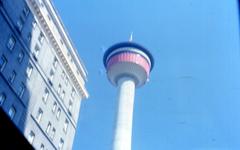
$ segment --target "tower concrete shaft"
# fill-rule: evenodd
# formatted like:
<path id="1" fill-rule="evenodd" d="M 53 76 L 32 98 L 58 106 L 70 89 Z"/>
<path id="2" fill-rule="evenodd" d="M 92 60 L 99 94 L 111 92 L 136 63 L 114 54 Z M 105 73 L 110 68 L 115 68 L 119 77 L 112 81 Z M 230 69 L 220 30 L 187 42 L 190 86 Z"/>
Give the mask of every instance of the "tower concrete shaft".
<path id="1" fill-rule="evenodd" d="M 131 41 L 125 42 L 116 44 L 112 46 L 105 52 L 103 60 L 105 67 L 107 71 L 107 76 L 109 80 L 113 85 L 118 87 L 118 106 L 116 114 L 116 122 L 115 131 L 113 142 L 113 150 L 131 150 L 132 131 L 133 113 L 134 101 L 135 89 L 144 85 L 148 80 L 151 69 L 152 70 L 154 63 L 153 57 L 147 49 Z"/>
<path id="2" fill-rule="evenodd" d="M 133 79 L 128 77 L 123 77 L 119 79 L 118 84 L 118 104 L 117 117 L 115 129 L 115 134 L 113 144 L 113 150 L 131 150 L 131 146 L 132 128 L 133 111 L 134 103 L 135 87 L 135 83 Z"/>

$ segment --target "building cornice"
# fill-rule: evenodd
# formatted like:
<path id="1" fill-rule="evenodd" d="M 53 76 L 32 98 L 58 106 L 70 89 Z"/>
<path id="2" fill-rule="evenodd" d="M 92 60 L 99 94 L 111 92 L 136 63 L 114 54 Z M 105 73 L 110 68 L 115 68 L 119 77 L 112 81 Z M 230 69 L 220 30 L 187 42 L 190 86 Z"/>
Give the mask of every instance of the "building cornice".
<path id="1" fill-rule="evenodd" d="M 79 93 L 83 98 L 84 99 L 88 98 L 88 96 L 89 96 L 84 84 L 85 82 L 86 81 L 81 79 L 85 79 L 86 72 L 85 71 L 83 68 L 84 67 L 78 68 L 80 72 L 83 72 L 79 75 L 78 73 L 77 75 L 77 70 L 73 68 L 73 65 L 69 65 L 72 63 L 70 59 L 68 58 L 67 49 L 64 49 L 59 39 L 57 41 L 56 35 L 58 35 L 61 37 L 63 36 L 61 35 L 60 35 L 59 31 L 65 32 L 63 29 L 62 25 L 63 24 L 58 24 L 58 26 L 54 25 L 56 24 L 56 22 L 52 23 L 54 22 L 51 23 L 47 16 L 48 15 L 44 15 L 43 10 L 40 5 L 39 1 L 33 0 L 27 0 L 28 3 L 30 8 L 37 18 L 49 40 L 54 48 L 63 65 L 72 81 L 72 82 Z M 70 51 L 72 51 L 71 54 L 76 53 L 76 50 L 74 50 L 72 45 L 70 43 L 71 47 L 72 46 Z M 54 28 L 58 28 L 59 26 L 62 27 L 62 29 L 60 30 L 54 30 Z M 70 44 L 65 42 L 65 40 L 70 38 L 66 36 L 64 41 L 68 46 Z M 77 64 L 81 66 L 84 64 Z M 58 20 L 60 19 L 58 18 L 54 18 Z M 71 55 L 71 57 L 77 57 Z M 67 34 L 65 33 L 62 35 L 66 35 Z M 53 17 L 55 16 L 50 16 Z"/>

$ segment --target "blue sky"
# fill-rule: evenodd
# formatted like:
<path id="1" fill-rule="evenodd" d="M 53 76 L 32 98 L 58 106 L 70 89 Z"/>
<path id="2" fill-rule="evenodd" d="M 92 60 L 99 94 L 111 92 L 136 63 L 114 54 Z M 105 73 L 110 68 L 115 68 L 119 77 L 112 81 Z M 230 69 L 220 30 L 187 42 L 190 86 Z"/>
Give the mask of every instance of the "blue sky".
<path id="1" fill-rule="evenodd" d="M 59 1 L 53 1 L 64 23 L 88 70 L 88 78 L 87 87 L 91 97 L 82 103 L 73 150 L 110 150 L 112 141 L 114 125 L 114 119 L 116 108 L 116 100 L 117 90 L 107 80 L 102 60 L 105 49 L 116 43 L 128 40 L 130 33 L 134 31 L 134 41 L 148 48 L 155 58 L 155 66 L 151 74 L 150 81 L 143 87 L 136 90 L 133 127 L 133 137 L 132 150 L 157 150 L 161 149 L 168 150 L 236 150 L 240 149 L 240 76 L 240 60 L 239 29 L 237 0 L 169 0 L 165 1 L 155 0 L 83 0 Z"/>

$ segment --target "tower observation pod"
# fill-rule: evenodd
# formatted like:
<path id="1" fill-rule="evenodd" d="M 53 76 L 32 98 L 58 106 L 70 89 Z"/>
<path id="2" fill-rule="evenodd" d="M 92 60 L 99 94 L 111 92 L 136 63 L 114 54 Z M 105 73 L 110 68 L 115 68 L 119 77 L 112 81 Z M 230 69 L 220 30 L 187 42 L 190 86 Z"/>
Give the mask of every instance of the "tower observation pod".
<path id="1" fill-rule="evenodd" d="M 143 86 L 148 80 L 150 72 L 153 68 L 154 64 L 154 60 L 152 56 L 148 50 L 142 46 L 134 42 L 128 41 L 129 42 L 124 42 L 116 44 L 111 47 L 105 52 L 103 60 L 105 67 L 107 71 L 107 75 L 109 80 L 113 85 L 118 87 L 118 108 L 116 116 L 116 120 L 115 131 L 113 142 L 113 150 L 131 150 L 132 125 L 133 113 L 134 102 L 135 88 Z"/>

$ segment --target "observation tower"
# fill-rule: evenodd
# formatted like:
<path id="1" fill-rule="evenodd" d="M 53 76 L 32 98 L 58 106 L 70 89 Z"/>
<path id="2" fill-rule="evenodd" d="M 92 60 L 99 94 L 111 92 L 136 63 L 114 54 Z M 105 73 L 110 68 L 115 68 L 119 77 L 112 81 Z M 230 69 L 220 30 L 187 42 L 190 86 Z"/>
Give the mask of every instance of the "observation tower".
<path id="1" fill-rule="evenodd" d="M 116 116 L 116 121 L 114 138 L 113 143 L 113 150 L 131 150 L 132 123 L 134 102 L 135 88 L 143 86 L 148 80 L 150 72 L 153 68 L 154 64 L 154 60 L 152 56 L 148 50 L 142 46 L 136 43 L 132 42 L 132 34 L 130 40 L 127 42 L 118 43 L 112 46 L 105 52 L 103 60 L 105 68 L 106 68 L 109 81 L 115 86 L 118 87 L 118 108 Z"/>

